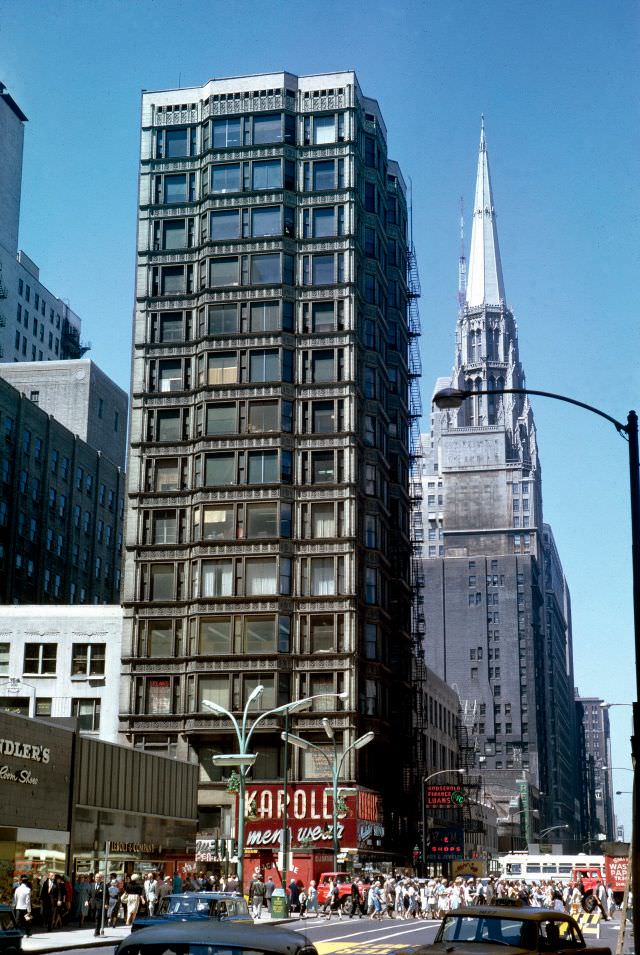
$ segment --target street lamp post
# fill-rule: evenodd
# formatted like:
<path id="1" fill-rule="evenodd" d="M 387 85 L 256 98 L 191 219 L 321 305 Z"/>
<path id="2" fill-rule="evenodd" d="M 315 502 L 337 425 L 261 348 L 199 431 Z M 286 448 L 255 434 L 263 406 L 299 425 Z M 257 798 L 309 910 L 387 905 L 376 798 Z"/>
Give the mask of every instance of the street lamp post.
<path id="1" fill-rule="evenodd" d="M 334 731 L 328 719 L 324 718 L 322 721 L 325 731 L 333 746 L 333 757 L 328 756 L 322 747 L 294 734 L 282 734 L 282 739 L 305 751 L 314 750 L 320 753 L 326 761 L 331 773 L 333 801 L 332 814 L 334 871 L 337 871 L 339 848 L 339 842 L 337 828 L 339 780 L 345 758 L 352 751 L 360 749 L 373 741 L 375 734 L 371 731 L 358 738 L 339 755 Z"/>
<path id="2" fill-rule="evenodd" d="M 467 771 L 463 768 L 451 768 L 453 769 L 440 770 L 428 775 L 422 779 L 421 805 L 422 811 L 422 856 L 423 874 L 425 874 L 426 868 L 426 802 L 426 785 L 428 781 L 439 775 L 453 773 L 463 774 Z"/>
<path id="3" fill-rule="evenodd" d="M 258 715 L 250 727 L 248 723 L 250 706 L 264 693 L 264 686 L 257 685 L 246 701 L 240 724 L 231 712 L 219 704 L 208 700 L 202 700 L 202 705 L 217 715 L 226 717 L 230 720 L 235 731 L 239 751 L 231 754 L 217 754 L 213 756 L 213 764 L 221 767 L 230 766 L 239 768 L 238 801 L 238 828 L 237 869 L 240 891 L 243 892 L 244 864 L 244 839 L 246 788 L 246 776 L 256 760 L 258 753 L 249 753 L 249 746 L 254 731 L 266 718 L 276 715 L 285 715 L 286 720 L 290 712 L 297 712 L 310 706 L 315 697 L 301 699 L 268 710 Z M 286 775 L 285 778 L 284 807 L 283 812 L 285 833 L 287 831 L 286 812 Z M 283 851 L 287 852 L 286 837 L 283 834 Z"/>
<path id="4" fill-rule="evenodd" d="M 636 693 L 636 698 L 633 704 L 633 734 L 631 740 L 631 747 L 634 776 L 632 807 L 632 840 L 637 844 L 640 827 L 640 781 L 638 777 L 640 770 L 640 467 L 638 433 L 638 416 L 634 409 L 630 411 L 624 424 L 596 407 L 561 394 L 526 388 L 487 389 L 476 391 L 446 387 L 435 394 L 433 400 L 437 407 L 444 409 L 458 409 L 464 400 L 475 395 L 494 395 L 509 394 L 532 395 L 550 398 L 582 408 L 610 422 L 622 437 L 626 436 L 628 443 L 632 553 L 632 576 Z M 640 886 L 640 853 L 635 853 L 631 860 L 631 877 L 634 894 L 638 893 Z M 633 914 L 634 938 L 640 938 L 640 906 L 634 905 Z"/>
<path id="5" fill-rule="evenodd" d="M 538 835 L 538 839 L 544 838 L 551 832 L 557 830 L 567 830 L 571 827 L 567 824 L 563 824 L 561 825 L 557 825 L 543 829 Z"/>

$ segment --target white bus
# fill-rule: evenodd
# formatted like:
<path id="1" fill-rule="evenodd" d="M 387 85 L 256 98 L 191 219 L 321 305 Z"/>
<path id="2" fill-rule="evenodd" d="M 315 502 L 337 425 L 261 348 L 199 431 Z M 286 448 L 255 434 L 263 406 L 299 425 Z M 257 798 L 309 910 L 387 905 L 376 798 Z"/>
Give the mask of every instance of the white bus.
<path id="1" fill-rule="evenodd" d="M 597 867 L 603 875 L 605 868 L 605 860 L 603 855 L 597 855 L 581 853 L 572 855 L 532 854 L 523 851 L 505 854 L 499 857 L 499 869 L 500 877 L 507 880 L 525 879 L 526 881 L 555 880 L 569 881 L 575 867 Z"/>

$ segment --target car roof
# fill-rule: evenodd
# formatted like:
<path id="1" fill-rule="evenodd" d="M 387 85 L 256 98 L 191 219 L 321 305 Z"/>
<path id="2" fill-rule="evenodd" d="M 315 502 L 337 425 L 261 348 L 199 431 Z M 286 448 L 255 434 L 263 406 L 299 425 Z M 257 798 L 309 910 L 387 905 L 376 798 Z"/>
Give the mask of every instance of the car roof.
<path id="1" fill-rule="evenodd" d="M 122 941 L 117 949 L 118 955 L 124 955 L 129 952 L 137 952 L 140 946 L 160 944 L 167 946 L 183 943 L 233 944 L 255 949 L 262 947 L 268 952 L 281 953 L 285 955 L 296 953 L 302 948 L 307 948 L 310 944 L 302 933 L 274 926 L 260 927 L 253 924 L 239 923 L 215 923 L 215 928 L 209 923 L 191 922 L 175 924 L 164 922 L 156 927 L 141 929 Z"/>
<path id="2" fill-rule="evenodd" d="M 524 906 L 512 907 L 483 905 L 476 907 L 461 908 L 448 913 L 445 917 L 470 916 L 485 916 L 498 917 L 502 919 L 534 921 L 539 922 L 547 922 L 551 920 L 564 921 L 568 920 L 575 923 L 573 918 L 565 913 L 553 910 Z"/>
<path id="3" fill-rule="evenodd" d="M 174 899 L 190 899 L 194 898 L 207 899 L 237 899 L 242 897 L 239 892 L 229 892 L 215 891 L 203 891 L 176 893 L 172 893 L 167 897 Z"/>

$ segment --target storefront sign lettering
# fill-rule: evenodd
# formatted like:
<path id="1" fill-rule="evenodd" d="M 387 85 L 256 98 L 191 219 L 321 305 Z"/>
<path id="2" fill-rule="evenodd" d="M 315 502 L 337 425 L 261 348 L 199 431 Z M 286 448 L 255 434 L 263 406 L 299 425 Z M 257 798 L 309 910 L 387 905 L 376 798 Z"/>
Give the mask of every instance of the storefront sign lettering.
<path id="1" fill-rule="evenodd" d="M 50 759 L 50 749 L 39 745 L 22 743 L 18 741 L 7 739 L 0 739 L 0 755 L 13 756 L 20 758 L 29 759 L 37 762 L 48 763 Z"/>
<path id="2" fill-rule="evenodd" d="M 154 844 L 118 841 L 112 841 L 110 844 L 110 851 L 117 853 L 138 853 L 150 855 L 157 855 L 161 854 L 161 846 Z"/>
<path id="3" fill-rule="evenodd" d="M 21 784 L 38 785 L 39 781 L 37 777 L 33 776 L 29 770 L 25 769 L 14 772 L 6 765 L 0 767 L 0 780 L 16 782 Z"/>
<path id="4" fill-rule="evenodd" d="M 310 842 L 331 841 L 333 837 L 332 826 L 324 827 L 320 826 L 310 827 L 306 826 L 292 830 L 294 842 Z M 265 846 L 277 844 L 281 841 L 282 829 L 266 829 L 264 830 L 253 830 L 248 833 L 246 840 L 248 846 L 261 845 Z M 345 828 L 339 823 L 337 827 L 338 840 L 342 838 Z"/>

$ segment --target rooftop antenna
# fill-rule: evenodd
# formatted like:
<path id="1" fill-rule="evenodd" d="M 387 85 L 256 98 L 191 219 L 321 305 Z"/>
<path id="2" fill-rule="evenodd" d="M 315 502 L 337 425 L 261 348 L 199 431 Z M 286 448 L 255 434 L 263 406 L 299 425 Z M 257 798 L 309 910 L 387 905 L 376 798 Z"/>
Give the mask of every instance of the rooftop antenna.
<path id="1" fill-rule="evenodd" d="M 467 276 L 466 261 L 464 239 L 464 209 L 463 198 L 461 195 L 460 200 L 460 251 L 458 271 L 458 303 L 461 311 L 463 307 L 466 299 L 466 286 Z"/>

